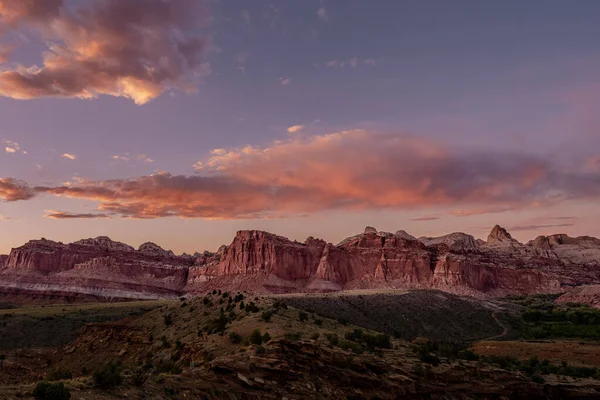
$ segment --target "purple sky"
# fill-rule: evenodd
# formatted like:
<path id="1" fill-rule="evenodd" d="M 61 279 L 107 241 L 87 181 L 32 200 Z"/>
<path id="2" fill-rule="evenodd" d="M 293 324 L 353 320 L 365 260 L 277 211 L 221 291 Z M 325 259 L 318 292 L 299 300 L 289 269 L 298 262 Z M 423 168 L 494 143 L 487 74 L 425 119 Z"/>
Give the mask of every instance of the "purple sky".
<path id="1" fill-rule="evenodd" d="M 66 242 L 101 235 L 136 245 L 149 240 L 178 252 L 212 250 L 229 241 L 238 229 L 264 229 L 302 241 L 310 235 L 336 242 L 371 225 L 386 231 L 406 230 L 416 236 L 434 236 L 461 230 L 483 238 L 499 222 L 521 240 L 552 233 L 600 236 L 600 89 L 600 3 L 594 0 L 566 1 L 438 1 L 368 2 L 364 0 L 269 1 L 199 0 L 78 0 L 0 0 L 0 254 L 33 238 L 45 237 Z"/>

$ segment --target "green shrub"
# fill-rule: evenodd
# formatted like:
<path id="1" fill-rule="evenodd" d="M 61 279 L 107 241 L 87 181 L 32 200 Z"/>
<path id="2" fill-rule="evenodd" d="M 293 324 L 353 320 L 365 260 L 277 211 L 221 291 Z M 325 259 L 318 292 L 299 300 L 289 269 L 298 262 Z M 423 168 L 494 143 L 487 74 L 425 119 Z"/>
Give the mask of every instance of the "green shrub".
<path id="1" fill-rule="evenodd" d="M 284 309 L 284 310 L 288 308 L 287 304 L 279 300 L 275 300 L 273 304 L 273 307 L 278 310 L 280 309 Z"/>
<path id="2" fill-rule="evenodd" d="M 351 341 L 358 342 L 362 341 L 363 337 L 363 330 L 358 328 L 350 332 L 345 333 L 344 338 Z"/>
<path id="3" fill-rule="evenodd" d="M 290 332 L 285 334 L 285 339 L 286 339 L 290 341 L 296 341 L 301 339 L 301 333 L 299 332 Z"/>
<path id="4" fill-rule="evenodd" d="M 117 363 L 106 363 L 101 367 L 93 373 L 93 378 L 94 384 L 98 387 L 102 389 L 106 389 L 114 387 L 119 385 L 122 383 L 122 379 L 120 365 Z"/>
<path id="5" fill-rule="evenodd" d="M 240 302 L 244 299 L 244 295 L 240 293 L 237 293 L 234 299 L 235 304 L 236 303 Z"/>
<path id="6" fill-rule="evenodd" d="M 170 314 L 164 314 L 163 317 L 164 323 L 166 326 L 170 326 L 172 323 L 172 315 Z"/>
<path id="7" fill-rule="evenodd" d="M 33 392 L 33 395 L 36 400 L 67 400 L 71 399 L 70 390 L 63 385 L 65 384 L 61 382 L 55 383 L 50 383 L 45 381 L 37 384 Z"/>
<path id="8" fill-rule="evenodd" d="M 310 338 L 313 340 L 315 340 L 319 339 L 320 335 L 321 334 L 317 332 L 313 334 L 312 334 Z"/>
<path id="9" fill-rule="evenodd" d="M 229 320 L 225 314 L 223 309 L 221 309 L 218 317 L 210 321 L 206 329 L 208 333 L 219 333 L 224 332 L 229 321 Z"/>
<path id="10" fill-rule="evenodd" d="M 355 353 L 360 355 L 363 351 L 363 350 L 362 346 L 358 343 L 348 340 L 344 339 L 340 339 L 337 346 L 342 349 L 345 350 L 350 350 Z"/>
<path id="11" fill-rule="evenodd" d="M 46 376 L 46 380 L 51 381 L 55 381 L 68 379 L 72 379 L 72 375 L 71 371 L 68 370 L 60 367 L 56 367 L 58 368 L 53 369 L 48 372 Z"/>
<path id="12" fill-rule="evenodd" d="M 250 313 L 256 313 L 260 311 L 260 309 L 255 303 L 251 301 L 250 303 L 245 306 L 245 310 Z"/>
<path id="13" fill-rule="evenodd" d="M 545 383 L 545 379 L 542 376 L 538 375 L 533 375 L 531 379 L 532 379 L 532 381 L 539 384 L 543 384 Z"/>
<path id="14" fill-rule="evenodd" d="M 157 373 L 163 373 L 170 374 L 174 375 L 181 374 L 182 370 L 174 361 L 176 360 L 170 359 L 172 360 L 167 359 L 161 358 L 154 363 L 154 371 Z"/>
<path id="15" fill-rule="evenodd" d="M 261 320 L 265 321 L 266 322 L 270 322 L 272 315 L 273 317 L 274 311 L 272 310 L 264 310 L 261 316 Z"/>
<path id="16" fill-rule="evenodd" d="M 134 385 L 138 387 L 142 386 L 145 382 L 147 380 L 148 376 L 144 369 L 139 368 L 134 371 L 134 372 L 132 376 L 132 380 Z"/>
<path id="17" fill-rule="evenodd" d="M 263 343 L 266 343 L 271 340 L 271 337 L 269 333 L 267 331 L 262 337 Z"/>
<path id="18" fill-rule="evenodd" d="M 263 342 L 263 337 L 260 330 L 255 328 L 249 336 L 249 343 L 252 344 L 261 345 Z"/>
<path id="19" fill-rule="evenodd" d="M 440 359 L 437 355 L 431 353 L 425 349 L 421 349 L 421 350 L 419 354 L 419 358 L 422 362 L 436 366 L 440 364 L 441 360 Z"/>
<path id="20" fill-rule="evenodd" d="M 339 336 L 336 334 L 331 333 L 327 333 L 326 336 L 327 340 L 328 338 L 329 343 L 335 346 L 339 343 Z"/>
<path id="21" fill-rule="evenodd" d="M 388 349 L 392 347 L 391 342 L 390 336 L 385 334 L 379 334 L 363 334 L 362 341 L 367 348 L 372 351 L 377 348 L 384 349 Z"/>
<path id="22" fill-rule="evenodd" d="M 308 314 L 306 312 L 302 311 L 300 311 L 298 315 L 299 321 L 303 322 L 308 320 Z"/>
<path id="23" fill-rule="evenodd" d="M 241 343 L 242 341 L 242 336 L 239 334 L 235 332 L 230 332 L 229 337 L 229 339 L 232 343 L 237 344 Z"/>
<path id="24" fill-rule="evenodd" d="M 468 349 L 463 351 L 458 354 L 458 358 L 470 361 L 475 361 L 479 360 L 479 356 L 471 350 Z"/>

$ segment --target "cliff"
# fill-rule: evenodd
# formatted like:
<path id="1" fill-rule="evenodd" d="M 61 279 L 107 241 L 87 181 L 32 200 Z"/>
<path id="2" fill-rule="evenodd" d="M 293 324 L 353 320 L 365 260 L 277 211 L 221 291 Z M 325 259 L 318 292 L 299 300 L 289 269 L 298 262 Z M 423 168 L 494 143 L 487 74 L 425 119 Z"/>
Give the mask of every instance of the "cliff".
<path id="1" fill-rule="evenodd" d="M 64 244 L 43 239 L 31 241 L 0 259 L 0 291 L 31 293 L 56 292 L 120 298 L 161 298 L 205 292 L 212 289 L 242 290 L 254 292 L 322 292 L 352 289 L 405 288 L 436 288 L 452 292 L 479 295 L 500 295 L 516 293 L 538 293 L 561 292 L 570 287 L 600 283 L 600 240 L 590 237 L 571 238 L 565 235 L 543 236 L 524 244 L 517 241 L 503 228 L 495 226 L 485 242 L 463 233 L 453 233 L 445 236 L 416 238 L 403 231 L 387 233 L 368 226 L 363 233 L 347 238 L 336 245 L 310 237 L 305 242 L 291 241 L 286 238 L 262 231 L 239 231 L 230 245 L 221 247 L 216 253 L 205 252 L 179 256 L 153 243 L 144 243 L 138 249 L 103 237 Z"/>

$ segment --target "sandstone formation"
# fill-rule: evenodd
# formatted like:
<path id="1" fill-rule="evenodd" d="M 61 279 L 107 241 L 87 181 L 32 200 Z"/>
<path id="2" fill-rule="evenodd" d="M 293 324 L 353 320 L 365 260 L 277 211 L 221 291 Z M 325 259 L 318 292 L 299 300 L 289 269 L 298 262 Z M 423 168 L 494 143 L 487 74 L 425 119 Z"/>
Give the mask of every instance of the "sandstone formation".
<path id="1" fill-rule="evenodd" d="M 485 242 L 463 233 L 454 233 L 438 237 L 422 237 L 417 239 L 404 231 L 382 232 L 368 226 L 363 233 L 348 238 L 335 245 L 310 236 L 305 242 L 291 241 L 286 238 L 262 231 L 239 231 L 230 246 L 222 246 L 216 253 L 206 252 L 179 256 L 152 243 L 144 243 L 138 249 L 103 237 L 64 244 L 43 239 L 31 241 L 0 258 L 0 293 L 55 293 L 114 298 L 161 298 L 204 292 L 215 288 L 256 292 L 321 292 L 351 289 L 408 288 L 435 288 L 457 293 L 477 295 L 500 295 L 516 293 L 544 293 L 563 292 L 572 287 L 600 283 L 600 240 L 590 237 L 571 238 L 565 235 L 541 236 L 526 244 L 518 242 L 503 227 L 495 226 Z"/>
<path id="2" fill-rule="evenodd" d="M 583 286 L 575 287 L 557 299 L 557 302 L 562 303 L 583 303 L 600 309 L 600 285 L 587 285 Z"/>
<path id="3" fill-rule="evenodd" d="M 170 298 L 179 295 L 187 283 L 188 267 L 194 264 L 195 258 L 182 256 L 178 257 L 154 244 L 143 244 L 137 252 L 133 247 L 113 241 L 106 237 L 99 237 L 94 239 L 86 239 L 69 244 L 65 244 L 44 239 L 31 241 L 23 246 L 12 250 L 5 260 L 0 271 L 0 291 L 13 295 L 30 293 L 34 295 L 41 293 L 56 294 L 66 297 L 70 294 L 76 297 L 88 296 L 92 298 L 137 299 Z"/>

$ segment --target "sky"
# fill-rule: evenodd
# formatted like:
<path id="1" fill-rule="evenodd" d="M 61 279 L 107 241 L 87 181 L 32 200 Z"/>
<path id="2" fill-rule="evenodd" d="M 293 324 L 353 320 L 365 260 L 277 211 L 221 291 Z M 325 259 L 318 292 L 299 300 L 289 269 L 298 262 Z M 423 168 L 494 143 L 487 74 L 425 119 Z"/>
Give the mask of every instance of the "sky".
<path id="1" fill-rule="evenodd" d="M 180 253 L 215 249 L 230 242 L 238 229 L 261 229 L 302 241 L 311 235 L 335 243 L 370 226 L 385 231 L 405 230 L 415 236 L 435 236 L 460 231 L 485 239 L 492 227 L 498 223 L 523 242 L 543 234 L 600 235 L 600 23 L 600 3 L 594 0 L 566 1 L 505 0 L 501 2 L 425 0 L 389 1 L 345 0 L 127 0 L 0 0 L 0 254 L 38 237 L 67 242 L 104 235 L 136 246 L 149 240 Z"/>

